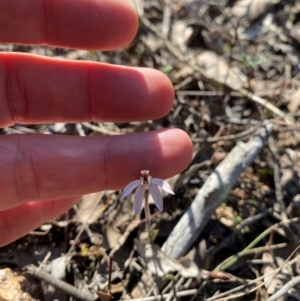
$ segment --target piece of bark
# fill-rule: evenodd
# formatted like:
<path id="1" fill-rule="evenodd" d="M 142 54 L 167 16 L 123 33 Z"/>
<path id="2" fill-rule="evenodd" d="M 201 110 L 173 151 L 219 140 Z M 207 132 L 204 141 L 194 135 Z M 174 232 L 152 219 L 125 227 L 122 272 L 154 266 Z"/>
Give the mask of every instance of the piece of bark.
<path id="1" fill-rule="evenodd" d="M 172 258 L 177 259 L 185 254 L 196 240 L 206 225 L 213 213 L 220 204 L 225 201 L 232 187 L 241 173 L 252 163 L 264 145 L 269 136 L 272 131 L 272 125 L 269 124 L 259 130 L 257 135 L 247 143 L 239 142 L 237 144 L 215 170 L 200 189 L 190 207 L 177 224 L 162 247 L 162 251 Z"/>

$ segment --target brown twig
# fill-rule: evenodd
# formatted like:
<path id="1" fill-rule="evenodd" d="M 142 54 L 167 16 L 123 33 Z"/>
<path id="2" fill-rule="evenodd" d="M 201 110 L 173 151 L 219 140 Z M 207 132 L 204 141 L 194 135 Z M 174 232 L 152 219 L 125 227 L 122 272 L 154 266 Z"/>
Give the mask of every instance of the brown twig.
<path id="1" fill-rule="evenodd" d="M 261 125 L 258 125 L 250 128 L 242 132 L 235 134 L 228 135 L 224 136 L 216 137 L 198 138 L 195 138 L 191 140 L 194 142 L 203 142 L 214 143 L 220 141 L 224 141 L 237 140 L 245 137 L 254 133 L 260 126 Z"/>
<path id="2" fill-rule="evenodd" d="M 232 92 L 216 91 L 202 91 L 182 90 L 178 90 L 177 89 L 176 94 L 181 95 L 199 96 L 209 96 L 213 97 L 216 96 L 216 97 L 228 95 L 233 96 L 238 96 L 236 97 L 242 96 L 241 93 L 233 91 Z"/>
<path id="3" fill-rule="evenodd" d="M 274 138 L 273 136 L 270 136 L 268 140 L 269 149 L 270 149 L 272 156 L 274 167 L 273 166 L 274 174 L 274 179 L 276 195 L 276 198 L 278 202 L 281 207 L 282 220 L 285 221 L 287 220 L 286 211 L 286 210 L 283 198 L 283 194 L 280 183 L 280 168 L 279 163 L 277 157 L 277 149 Z"/>
<path id="4" fill-rule="evenodd" d="M 78 289 L 71 285 L 61 280 L 54 277 L 50 274 L 48 273 L 44 270 L 37 267 L 33 265 L 29 265 L 25 267 L 27 273 L 35 277 L 48 283 L 61 290 L 70 296 L 79 301 L 95 301 L 99 300 L 98 298 L 91 294 Z"/>
<path id="5" fill-rule="evenodd" d="M 171 26 L 172 11 L 171 4 L 171 0 L 164 0 L 163 16 L 162 25 L 162 34 L 167 38 L 169 34 Z"/>
<path id="6" fill-rule="evenodd" d="M 109 256 L 109 270 L 108 275 L 109 273 L 108 278 L 108 292 L 110 295 L 111 291 L 111 282 L 112 278 L 111 280 L 112 276 L 112 264 L 113 262 L 112 257 Z"/>
<path id="7" fill-rule="evenodd" d="M 100 127 L 87 122 L 80 123 L 83 125 L 83 126 L 88 128 L 96 132 L 97 132 L 107 135 L 119 135 L 124 134 L 120 132 L 116 132 L 114 131 L 108 130 L 103 127 L 102 128 Z"/>
<path id="8" fill-rule="evenodd" d="M 283 193 L 280 181 L 281 174 L 280 173 L 280 166 L 277 157 L 277 153 L 278 153 L 274 138 L 275 137 L 271 136 L 268 138 L 268 142 L 269 148 L 271 152 L 274 166 L 273 168 L 274 172 L 274 177 L 275 189 L 276 199 L 281 208 L 281 220 L 285 223 L 288 219 L 286 212 L 286 207 L 284 201 Z M 289 224 L 285 224 L 286 234 L 291 240 L 293 243 L 297 244 L 297 240 L 294 236 Z"/>

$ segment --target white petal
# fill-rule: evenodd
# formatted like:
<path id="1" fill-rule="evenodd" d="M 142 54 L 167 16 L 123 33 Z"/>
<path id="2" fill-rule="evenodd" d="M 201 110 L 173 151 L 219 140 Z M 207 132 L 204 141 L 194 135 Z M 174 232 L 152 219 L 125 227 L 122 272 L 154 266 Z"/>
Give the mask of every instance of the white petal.
<path id="1" fill-rule="evenodd" d="M 138 187 L 134 195 L 134 210 L 136 215 L 139 214 L 140 214 L 142 207 L 145 191 L 144 185 L 143 187 L 142 185 Z"/>
<path id="2" fill-rule="evenodd" d="M 141 181 L 140 180 L 136 180 L 131 182 L 124 188 L 124 190 L 123 191 L 120 199 L 123 199 L 129 195 L 133 190 L 141 184 Z"/>
<path id="3" fill-rule="evenodd" d="M 161 179 L 156 178 L 153 178 L 152 177 L 151 182 L 160 187 L 167 192 L 171 194 L 175 194 L 168 183 L 165 181 Z"/>
<path id="4" fill-rule="evenodd" d="M 149 186 L 149 190 L 152 197 L 158 209 L 161 211 L 163 210 L 163 200 L 160 192 L 158 188 L 152 183 Z"/>

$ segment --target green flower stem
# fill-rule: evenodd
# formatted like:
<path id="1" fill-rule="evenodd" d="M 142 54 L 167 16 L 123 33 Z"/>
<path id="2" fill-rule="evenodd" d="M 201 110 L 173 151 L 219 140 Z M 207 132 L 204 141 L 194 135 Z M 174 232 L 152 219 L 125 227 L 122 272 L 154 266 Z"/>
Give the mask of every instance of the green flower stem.
<path id="1" fill-rule="evenodd" d="M 264 238 L 271 233 L 271 232 L 274 228 L 274 226 L 271 226 L 264 231 L 258 236 L 244 249 L 236 255 L 235 255 L 227 260 L 220 266 L 214 271 L 223 271 L 227 269 L 237 262 L 239 259 L 240 258 L 245 255 L 247 250 L 251 249 L 257 244 Z"/>
<path id="2" fill-rule="evenodd" d="M 144 195 L 145 195 L 144 209 L 145 213 L 146 223 L 146 228 L 149 235 L 149 239 L 150 238 L 151 230 L 150 231 L 151 227 L 151 218 L 149 206 L 148 199 L 149 194 L 149 190 L 146 190 Z"/>

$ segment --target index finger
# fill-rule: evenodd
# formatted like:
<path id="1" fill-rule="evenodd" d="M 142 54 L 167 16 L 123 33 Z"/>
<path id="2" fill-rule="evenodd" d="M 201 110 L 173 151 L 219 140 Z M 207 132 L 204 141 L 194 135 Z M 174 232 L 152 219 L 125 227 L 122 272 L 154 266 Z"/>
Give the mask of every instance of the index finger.
<path id="1" fill-rule="evenodd" d="M 89 50 L 109 50 L 119 48 L 125 45 L 131 41 L 136 33 L 138 21 L 133 8 L 127 0 L 21 0 L 0 0 L 0 42 L 5 43 L 34 44 L 56 46 L 71 48 L 83 48 Z"/>

